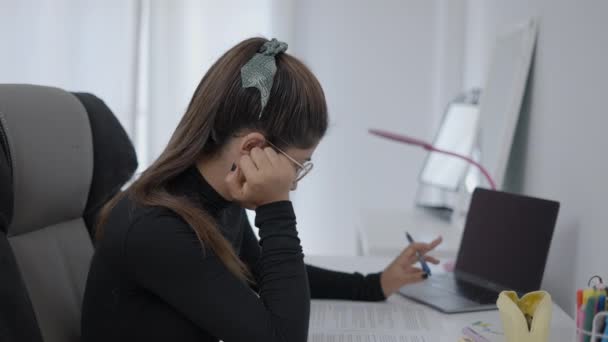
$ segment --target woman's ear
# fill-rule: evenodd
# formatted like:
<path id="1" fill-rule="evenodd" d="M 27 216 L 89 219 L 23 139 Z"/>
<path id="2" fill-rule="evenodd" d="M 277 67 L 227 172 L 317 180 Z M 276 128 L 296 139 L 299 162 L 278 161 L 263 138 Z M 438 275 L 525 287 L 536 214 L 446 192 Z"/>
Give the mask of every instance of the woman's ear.
<path id="1" fill-rule="evenodd" d="M 251 150 L 255 147 L 264 148 L 266 145 L 266 139 L 261 133 L 257 132 L 251 132 L 246 135 L 241 139 L 240 150 L 240 154 L 244 155 L 245 154 L 249 154 Z"/>

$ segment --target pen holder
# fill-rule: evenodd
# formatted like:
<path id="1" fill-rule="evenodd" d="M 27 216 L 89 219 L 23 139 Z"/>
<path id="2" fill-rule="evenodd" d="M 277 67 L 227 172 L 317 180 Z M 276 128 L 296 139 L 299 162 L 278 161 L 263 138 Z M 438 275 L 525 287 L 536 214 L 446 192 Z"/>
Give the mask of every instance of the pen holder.
<path id="1" fill-rule="evenodd" d="M 519 299 L 515 291 L 502 291 L 499 296 L 497 303 L 505 334 L 505 340 L 508 342 L 545 342 L 549 340 L 549 331 L 552 314 L 552 303 L 551 296 L 545 291 L 537 291 L 528 293 Z"/>
<path id="2" fill-rule="evenodd" d="M 577 335 L 576 342 L 598 342 L 608 340 L 608 335 L 602 333 L 605 327 L 605 322 L 608 315 L 608 311 L 604 311 L 596 314 L 593 319 L 592 326 L 591 330 L 586 330 L 582 328 L 577 324 L 576 329 Z M 578 312 L 577 313 L 576 321 L 578 323 L 581 318 Z"/>

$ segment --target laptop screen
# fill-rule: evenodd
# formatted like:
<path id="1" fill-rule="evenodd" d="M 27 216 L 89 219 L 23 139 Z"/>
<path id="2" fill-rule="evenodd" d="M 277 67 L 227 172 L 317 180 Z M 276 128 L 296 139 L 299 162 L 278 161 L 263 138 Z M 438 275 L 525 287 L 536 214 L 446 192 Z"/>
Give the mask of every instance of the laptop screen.
<path id="1" fill-rule="evenodd" d="M 473 194 L 455 267 L 456 272 L 462 273 L 520 292 L 537 291 L 540 287 L 559 208 L 558 202 L 477 188 Z"/>

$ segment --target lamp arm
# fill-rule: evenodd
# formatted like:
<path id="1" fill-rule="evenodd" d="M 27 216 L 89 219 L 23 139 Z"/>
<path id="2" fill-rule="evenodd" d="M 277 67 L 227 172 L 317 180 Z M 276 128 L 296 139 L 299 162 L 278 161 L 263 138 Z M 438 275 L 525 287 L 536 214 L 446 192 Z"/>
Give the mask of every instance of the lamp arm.
<path id="1" fill-rule="evenodd" d="M 429 151 L 435 152 L 448 155 L 462 159 L 475 166 L 480 170 L 485 177 L 489 184 L 492 190 L 496 190 L 496 186 L 494 181 L 487 170 L 480 164 L 472 159 L 466 156 L 456 153 L 449 151 L 443 150 L 435 147 L 429 144 L 424 144 L 423 148 Z"/>
<path id="2" fill-rule="evenodd" d="M 424 148 L 426 150 L 439 153 L 448 155 L 462 159 L 475 166 L 480 170 L 487 180 L 492 190 L 496 190 L 496 186 L 494 181 L 487 170 L 480 164 L 471 158 L 457 153 L 437 148 L 431 144 L 421 140 L 407 136 L 402 135 L 395 133 L 385 131 L 376 129 L 369 129 L 369 133 L 391 140 L 400 142 L 405 144 L 414 145 Z"/>

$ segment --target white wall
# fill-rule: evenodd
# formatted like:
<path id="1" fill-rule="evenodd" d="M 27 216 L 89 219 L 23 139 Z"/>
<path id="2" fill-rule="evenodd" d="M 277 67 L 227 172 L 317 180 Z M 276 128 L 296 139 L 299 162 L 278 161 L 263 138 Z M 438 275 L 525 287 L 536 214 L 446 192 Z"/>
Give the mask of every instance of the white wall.
<path id="1" fill-rule="evenodd" d="M 608 164 L 606 134 L 608 123 L 607 97 L 608 93 L 608 28 L 606 22 L 608 1 L 526 0 L 509 1 L 469 0 L 467 14 L 468 32 L 464 84 L 472 85 L 479 84 L 482 80 L 494 35 L 507 26 L 531 16 L 537 16 L 540 21 L 536 52 L 527 96 L 516 136 L 506 180 L 508 190 L 559 200 L 561 209 L 547 266 L 543 285 L 564 308 L 573 314 L 575 288 L 584 286 L 591 275 L 596 274 L 608 279 L 608 248 L 608 212 L 605 208 L 608 189 Z"/>
<path id="2" fill-rule="evenodd" d="M 140 165 L 147 166 L 157 157 L 164 148 L 183 114 L 196 87 L 209 67 L 227 50 L 242 40 L 255 36 L 271 37 L 275 35 L 290 34 L 284 22 L 290 18 L 291 1 L 266 0 L 253 2 L 245 0 L 218 1 L 214 0 L 177 0 L 175 1 L 149 1 L 144 3 L 149 11 L 149 20 L 146 39 L 148 46 L 146 58 L 147 64 L 144 74 L 149 75 L 147 86 L 142 95 L 145 99 L 145 108 L 141 108 L 143 121 L 141 131 L 147 134 L 140 144 Z"/>
<path id="3" fill-rule="evenodd" d="M 456 95 L 450 89 L 455 87 L 460 91 L 461 81 L 445 86 L 438 81 L 443 78 L 458 77 L 458 68 L 445 67 L 451 61 L 437 57 L 437 38 L 451 32 L 457 38 L 459 33 L 450 31 L 456 25 L 464 33 L 464 25 L 457 21 L 438 24 L 439 10 L 446 14 L 459 8 L 440 7 L 437 1 L 411 1 L 387 0 L 382 2 L 362 0 L 301 0 L 295 4 L 294 40 L 298 43 L 291 52 L 308 64 L 319 79 L 325 91 L 329 107 L 331 124 L 328 133 L 313 157 L 315 168 L 301 183 L 294 197 L 298 219 L 299 230 L 305 252 L 312 254 L 355 254 L 357 215 L 362 208 L 397 208 L 412 207 L 417 184 L 417 177 L 425 155 L 422 151 L 375 138 L 366 133 L 370 127 L 390 129 L 425 139 L 432 138 L 435 125 L 445 102 L 437 99 Z M 459 55 L 462 62 L 462 48 Z"/>

